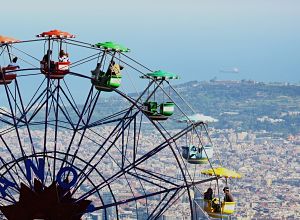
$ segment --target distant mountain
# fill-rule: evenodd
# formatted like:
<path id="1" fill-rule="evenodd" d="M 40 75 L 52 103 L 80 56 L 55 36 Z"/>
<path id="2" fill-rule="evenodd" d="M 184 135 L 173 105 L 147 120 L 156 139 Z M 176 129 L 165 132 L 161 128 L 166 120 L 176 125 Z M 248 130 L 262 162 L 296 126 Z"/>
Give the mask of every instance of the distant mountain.
<path id="1" fill-rule="evenodd" d="M 300 85 L 293 85 L 276 83 L 268 84 L 251 81 L 217 81 L 203 82 L 192 81 L 174 87 L 178 90 L 183 97 L 197 112 L 217 118 L 219 121 L 211 125 L 215 127 L 223 129 L 232 128 L 242 131 L 255 130 L 265 130 L 273 133 L 292 134 L 300 132 Z"/>

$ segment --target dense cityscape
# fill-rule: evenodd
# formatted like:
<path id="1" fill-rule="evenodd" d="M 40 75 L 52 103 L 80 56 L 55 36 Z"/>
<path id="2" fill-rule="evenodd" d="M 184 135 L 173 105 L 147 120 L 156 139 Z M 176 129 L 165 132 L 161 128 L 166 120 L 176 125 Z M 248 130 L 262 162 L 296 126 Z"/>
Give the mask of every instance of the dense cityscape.
<path id="1" fill-rule="evenodd" d="M 294 136 L 290 136 L 286 138 L 274 138 L 269 132 L 236 132 L 232 129 L 227 131 L 219 131 L 221 135 L 215 141 L 220 150 L 225 166 L 229 166 L 243 174 L 243 178 L 234 182 L 233 191 L 236 196 L 238 201 L 236 217 L 240 219 L 296 219 L 300 217 L 299 208 L 300 204 L 299 185 L 300 173 L 299 158 L 300 150 L 299 146 L 300 142 L 300 134 Z"/>
<path id="2" fill-rule="evenodd" d="M 186 145 L 186 137 L 182 137 L 177 140 L 175 145 L 171 144 L 175 150 L 173 153 L 168 145 L 134 168 L 124 172 L 123 167 L 130 166 L 134 159 L 133 148 L 133 137 L 135 133 L 133 129 L 123 130 L 127 132 L 121 139 L 118 133 L 112 133 L 115 125 L 105 125 L 89 129 L 86 133 L 80 147 L 76 151 L 76 146 L 80 142 L 81 132 L 77 133 L 71 146 L 70 154 L 77 154 L 79 158 L 74 158 L 74 163 L 81 169 L 86 163 L 98 169 L 90 168 L 89 176 L 92 180 L 85 179 L 74 195 L 78 198 L 93 189 L 93 185 L 102 184 L 104 179 L 108 179 L 120 171 L 122 175 L 112 179 L 111 183 L 100 189 L 101 202 L 96 192 L 87 198 L 92 201 L 92 205 L 97 208 L 93 213 L 84 215 L 83 219 L 97 220 L 101 219 L 117 219 L 117 214 L 121 220 L 156 218 L 164 220 L 191 219 L 190 205 L 187 191 L 181 191 L 174 196 L 172 206 L 165 209 L 164 213 L 160 213 L 156 210 L 164 205 L 161 201 L 172 196 L 163 193 L 155 194 L 165 187 L 170 188 L 176 184 L 180 185 L 184 184 L 183 176 L 179 168 L 179 164 L 186 167 L 185 176 L 194 181 L 203 180 L 209 178 L 199 173 L 203 170 L 213 167 L 223 166 L 236 171 L 243 175 L 241 179 L 230 179 L 228 185 L 237 203 L 235 212 L 230 218 L 235 219 L 295 219 L 300 218 L 300 198 L 299 193 L 300 167 L 299 163 L 300 147 L 300 133 L 298 127 L 300 114 L 298 90 L 300 86 L 278 85 L 264 85 L 253 82 L 213 82 L 199 83 L 191 82 L 196 87 L 205 88 L 213 85 L 217 91 L 225 88 L 232 94 L 233 89 L 239 89 L 243 94 L 243 88 L 254 93 L 246 96 L 256 96 L 278 105 L 272 110 L 264 109 L 265 105 L 258 104 L 255 113 L 247 117 L 251 120 L 244 120 L 249 112 L 245 103 L 251 103 L 253 109 L 255 97 L 239 97 L 235 101 L 234 94 L 228 95 L 223 92 L 223 96 L 227 98 L 226 103 L 230 106 L 240 103 L 234 109 L 222 104 L 222 108 L 214 109 L 210 112 L 208 107 L 203 108 L 202 112 L 218 119 L 213 123 L 209 123 L 209 131 L 214 147 L 214 157 L 210 160 L 211 164 L 195 165 L 188 164 L 181 156 L 182 152 L 181 146 Z M 144 122 L 141 130 L 138 135 L 139 145 L 135 155 L 138 159 L 165 141 L 162 135 L 148 122 Z M 16 131 L 11 130 L 7 133 L 7 127 L 0 128 L 6 143 L 1 140 L 1 151 L 2 163 L 13 160 L 12 155 L 19 159 L 22 155 L 20 149 L 16 145 Z M 55 126 L 51 125 L 47 131 L 47 148 L 52 150 L 55 146 L 58 152 L 65 152 L 71 140 L 72 131 L 65 129 L 60 129 L 55 135 Z M 193 208 L 199 219 L 208 218 L 201 205 L 197 206 L 207 188 L 213 186 L 216 196 L 223 197 L 222 191 L 219 196 L 213 182 L 207 182 L 191 188 L 189 193 L 194 201 Z M 31 132 L 33 144 L 37 149 L 42 150 L 44 145 L 44 130 L 37 125 Z M 172 136 L 178 133 L 183 125 L 176 120 L 169 120 L 161 124 L 168 130 L 163 134 Z M 32 144 L 28 132 L 24 127 L 17 131 L 25 151 L 30 152 Z M 207 106 L 213 106 L 221 97 L 217 95 L 206 100 Z M 177 89 L 184 95 L 191 83 L 185 85 L 178 85 Z M 104 115 L 108 113 L 111 106 L 98 104 Z M 279 94 L 278 87 L 288 92 L 290 96 L 285 95 L 285 99 Z M 253 124 L 259 125 L 257 129 L 246 129 Z M 290 127 L 286 127 L 285 121 L 293 121 Z M 112 97 L 110 104 L 121 101 Z M 21 172 L 20 168 L 12 167 L 15 173 Z M 46 181 L 52 182 L 52 177 L 47 175 Z M 119 146 L 123 146 L 126 139 L 126 151 Z M 273 127 L 280 127 L 284 127 L 275 132 Z M 12 150 L 12 154 L 8 153 L 6 145 Z M 208 142 L 207 136 L 203 135 L 203 141 Z M 114 207 L 114 203 L 118 203 L 118 211 Z M 48 173 L 52 173 L 53 169 L 48 167 Z M 256 92 L 257 87 L 265 92 Z M 100 117 L 96 108 L 95 117 Z M 179 162 L 175 160 L 175 155 L 180 158 Z M 110 145 L 115 137 L 117 142 Z M 278 95 L 274 97 L 274 87 Z M 52 159 L 48 159 L 48 163 L 53 163 Z M 57 158 L 64 157 L 58 153 Z M 190 102 L 195 104 L 194 100 L 187 100 Z M 55 142 L 55 136 L 60 137 Z M 222 181 L 220 188 L 225 185 Z M 158 176 L 166 178 L 157 179 Z M 101 101 L 108 103 L 105 99 Z M 226 124 L 222 123 L 226 119 Z M 142 196 L 147 195 L 147 199 Z"/>
<path id="3" fill-rule="evenodd" d="M 224 166 L 240 172 L 243 176 L 241 179 L 230 181 L 229 185 L 237 202 L 236 213 L 231 217 L 234 219 L 294 219 L 299 218 L 300 199 L 299 194 L 299 180 L 300 176 L 299 157 L 300 151 L 299 147 L 300 139 L 300 135 L 290 136 L 286 139 L 282 138 L 273 138 L 268 132 L 237 132 L 233 130 L 219 130 L 211 129 L 216 154 L 220 155 Z M 168 158 L 167 151 L 159 153 L 159 157 L 152 158 L 147 164 L 148 170 L 154 170 L 158 173 L 169 173 L 178 174 L 178 168 Z M 188 211 L 189 205 L 185 194 L 180 200 L 162 216 L 162 219 L 188 219 L 189 213 Z M 131 179 L 131 186 L 134 192 L 130 192 L 124 187 L 125 179 L 121 178 L 114 184 L 114 194 L 118 200 L 122 200 L 132 197 L 132 193 L 137 195 L 142 191 L 137 179 Z M 137 202 L 140 211 L 137 215 L 135 204 L 131 203 L 122 207 L 119 211 L 121 219 L 143 219 L 147 218 L 147 212 L 143 208 L 146 201 L 143 199 Z M 111 176 L 119 164 L 109 159 L 105 159 L 101 165 L 102 167 L 103 175 Z M 104 211 L 92 214 L 85 219 L 105 219 L 107 214 L 108 219 L 115 219 L 115 210 L 109 207 L 106 215 Z M 145 151 L 152 148 L 152 140 L 157 134 L 153 133 L 152 135 L 143 135 Z M 84 144 L 89 144 L 89 148 L 84 149 L 81 154 L 81 157 L 88 159 L 96 147 L 89 143 Z M 104 190 L 103 193 L 104 203 L 113 203 L 112 198 L 110 193 Z M 201 179 L 200 170 L 207 168 L 207 165 L 197 165 L 196 173 L 196 177 Z M 67 143 L 69 133 L 60 133 L 61 138 L 66 141 L 59 144 L 60 148 Z M 121 156 L 117 149 L 112 149 L 110 153 L 116 155 L 114 159 L 120 162 Z M 142 186 L 150 192 L 157 189 L 150 184 L 145 184 Z M 36 140 L 42 140 L 43 132 L 37 131 L 34 134 Z M 202 194 L 209 185 L 205 184 L 198 187 Z M 147 201 L 154 206 L 159 200 L 159 196 L 156 201 L 152 198 Z M 84 192 L 89 188 L 88 183 L 80 189 Z M 99 177 L 94 174 L 94 183 L 98 182 Z M 106 127 L 102 132 L 105 136 L 104 130 L 109 133 L 110 128 Z M 14 143 L 14 139 L 7 141 L 8 145 Z M 183 213 L 178 213 L 176 209 L 181 210 Z M 15 155 L 19 154 L 16 149 Z M 8 160 L 9 156 L 3 158 Z M 95 202 L 94 205 L 100 205 Z M 51 147 L 50 143 L 47 147 Z"/>

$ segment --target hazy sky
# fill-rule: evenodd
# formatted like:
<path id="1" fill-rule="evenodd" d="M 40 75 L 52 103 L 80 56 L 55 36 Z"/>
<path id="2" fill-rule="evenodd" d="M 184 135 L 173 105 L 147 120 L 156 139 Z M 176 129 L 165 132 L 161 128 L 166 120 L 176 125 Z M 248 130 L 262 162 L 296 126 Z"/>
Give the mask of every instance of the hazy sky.
<path id="1" fill-rule="evenodd" d="M 95 42 L 113 40 L 121 43 L 132 49 L 131 56 L 153 69 L 162 69 L 180 74 L 183 81 L 196 80 L 209 80 L 216 76 L 219 79 L 251 79 L 259 81 L 279 81 L 300 82 L 299 72 L 300 68 L 300 0 L 187 0 L 183 1 L 175 0 L 153 0 L 149 1 L 137 0 L 130 0 L 102 1 L 96 0 L 72 1 L 68 0 L 60 1 L 15 0 L 1 2 L 1 34 L 15 37 L 19 39 L 33 39 L 35 34 L 51 29 L 61 29 L 76 34 L 79 40 L 90 42 Z M 241 71 L 237 74 L 223 72 L 219 70 L 229 70 L 235 67 Z"/>

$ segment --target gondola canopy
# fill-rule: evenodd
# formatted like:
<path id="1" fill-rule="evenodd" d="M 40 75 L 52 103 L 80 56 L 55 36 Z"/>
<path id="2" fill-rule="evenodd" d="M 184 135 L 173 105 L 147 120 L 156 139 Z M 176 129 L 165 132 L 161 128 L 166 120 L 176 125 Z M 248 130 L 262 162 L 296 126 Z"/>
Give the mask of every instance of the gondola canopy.
<path id="1" fill-rule="evenodd" d="M 120 52 L 129 52 L 130 50 L 130 49 L 114 42 L 109 41 L 109 42 L 98 43 L 92 46 L 100 48 L 102 48 L 106 50 L 110 50 Z"/>
<path id="2" fill-rule="evenodd" d="M 155 71 L 151 73 L 149 73 L 145 75 L 141 76 L 141 78 L 156 79 L 156 80 L 173 79 L 179 79 L 179 76 L 173 73 L 164 71 L 162 70 L 157 70 L 159 71 Z"/>
<path id="3" fill-rule="evenodd" d="M 0 35 L 0 45 L 3 44 L 8 44 L 18 42 L 20 41 L 16 39 L 11 37 L 8 37 Z"/>
<path id="4" fill-rule="evenodd" d="M 229 178 L 241 178 L 241 174 L 238 173 L 232 170 L 230 170 L 226 168 L 222 167 L 217 167 L 219 168 L 210 169 L 202 171 L 201 174 L 213 176 Z"/>
<path id="5" fill-rule="evenodd" d="M 55 29 L 56 30 L 45 31 L 47 32 L 43 32 L 40 34 L 36 36 L 38 37 L 43 37 L 58 38 L 75 38 L 75 35 L 71 34 L 70 33 Z"/>

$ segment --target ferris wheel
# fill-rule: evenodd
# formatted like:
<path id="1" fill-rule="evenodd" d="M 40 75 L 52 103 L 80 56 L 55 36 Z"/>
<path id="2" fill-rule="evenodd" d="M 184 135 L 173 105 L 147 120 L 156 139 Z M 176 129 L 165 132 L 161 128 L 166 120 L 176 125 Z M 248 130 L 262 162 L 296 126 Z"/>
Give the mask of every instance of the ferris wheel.
<path id="1" fill-rule="evenodd" d="M 176 74 L 161 70 L 153 71 L 127 55 L 130 49 L 114 42 L 90 43 L 75 40 L 75 35 L 58 30 L 53 30 L 36 35 L 34 40 L 19 40 L 1 36 L 0 41 L 1 66 L 0 71 L 0 189 L 0 210 L 4 219 L 98 219 L 152 219 L 158 219 L 164 215 L 176 216 L 180 219 L 190 219 L 195 217 L 194 195 L 191 189 L 209 181 L 218 180 L 219 176 L 205 177 L 196 181 L 196 172 L 200 174 L 194 167 L 209 163 L 214 154 L 206 123 L 190 120 L 185 110 L 189 107 L 170 83 L 179 78 Z M 134 88 L 141 82 L 146 86 L 140 91 Z"/>

